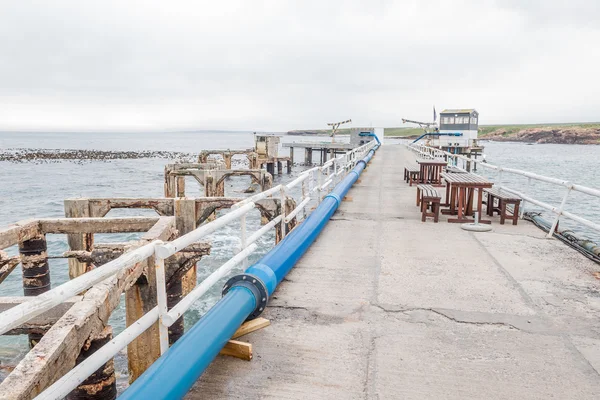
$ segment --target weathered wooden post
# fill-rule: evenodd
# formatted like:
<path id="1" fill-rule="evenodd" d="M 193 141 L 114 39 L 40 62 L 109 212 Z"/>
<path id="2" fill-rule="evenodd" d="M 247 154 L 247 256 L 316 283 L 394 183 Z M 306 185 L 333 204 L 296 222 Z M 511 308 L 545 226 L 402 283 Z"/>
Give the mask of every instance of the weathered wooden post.
<path id="1" fill-rule="evenodd" d="M 282 163 L 282 162 L 278 160 L 277 163 L 278 174 L 281 175 L 282 175 L 283 168 Z"/>
<path id="2" fill-rule="evenodd" d="M 69 218 L 81 218 L 90 217 L 89 203 L 89 199 L 69 199 L 64 200 L 65 216 Z M 81 250 L 84 251 L 91 251 L 93 247 L 93 233 L 74 233 L 66 235 L 70 250 L 75 251 Z M 91 264 L 86 262 L 82 262 L 74 258 L 68 258 L 69 272 L 69 278 L 72 279 L 81 275 L 88 271 L 91 267 Z"/>
<path id="3" fill-rule="evenodd" d="M 126 325 L 129 326 L 157 306 L 156 276 L 154 262 L 154 256 L 141 262 L 144 266 L 146 273 L 141 276 L 137 281 L 135 285 L 128 289 L 125 296 L 126 306 Z M 129 381 L 131 383 L 137 379 L 160 355 L 158 321 L 127 346 Z"/>
<path id="4" fill-rule="evenodd" d="M 294 148 L 292 147 L 290 147 L 290 151 L 289 156 L 290 156 L 290 160 L 293 164 L 294 160 Z"/>
<path id="5" fill-rule="evenodd" d="M 75 389 L 67 395 L 66 400 L 111 400 L 116 399 L 117 395 L 116 380 L 114 366 L 114 359 L 111 359 L 86 379 Z M 100 333 L 93 338 L 89 338 L 76 360 L 76 365 L 78 365 L 111 340 L 112 340 L 112 326 L 106 326 Z"/>
<path id="6" fill-rule="evenodd" d="M 49 290 L 51 286 L 50 275 L 48 260 L 46 239 L 44 233 L 40 233 L 32 238 L 19 243 L 19 250 L 21 261 L 23 277 L 23 287 L 25 296 L 36 296 Z M 43 335 L 39 333 L 29 333 L 29 348 L 33 348 L 39 341 Z"/>
<path id="7" fill-rule="evenodd" d="M 232 169 L 232 153 L 229 151 L 224 151 L 222 154 L 226 167 L 226 169 Z"/>
<path id="8" fill-rule="evenodd" d="M 172 171 L 172 166 L 168 165 L 166 167 L 165 165 L 164 180 L 165 178 L 164 191 L 165 197 L 170 198 L 176 197 L 176 177 L 171 173 Z"/>
<path id="9" fill-rule="evenodd" d="M 167 291 L 167 305 L 169 309 L 176 305 L 180 300 L 195 288 L 197 280 L 197 268 L 195 262 L 192 267 L 179 279 L 171 279 Z M 179 236 L 189 233 L 196 228 L 196 203 L 195 199 L 175 199 L 174 204 L 174 214 L 176 218 L 176 226 Z M 169 338 L 170 344 L 175 343 L 184 333 L 184 322 L 182 317 L 169 327 Z M 185 267 L 180 263 L 188 260 L 177 260 L 174 256 L 166 261 L 167 274 L 170 268 L 174 274 L 178 269 Z"/>
<path id="10" fill-rule="evenodd" d="M 176 181 L 176 197 L 185 197 L 185 176 L 177 176 Z"/>

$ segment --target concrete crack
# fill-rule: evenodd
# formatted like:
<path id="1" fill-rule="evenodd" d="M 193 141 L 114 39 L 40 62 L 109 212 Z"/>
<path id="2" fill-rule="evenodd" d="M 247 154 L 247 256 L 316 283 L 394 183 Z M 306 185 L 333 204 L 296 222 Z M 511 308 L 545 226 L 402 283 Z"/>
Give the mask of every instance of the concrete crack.
<path id="1" fill-rule="evenodd" d="M 514 325 L 506 322 L 475 321 L 472 321 L 461 319 L 456 318 L 445 313 L 437 309 L 431 308 L 415 307 L 411 308 L 395 309 L 387 309 L 380 305 L 374 304 L 373 306 L 378 308 L 387 313 L 399 313 L 408 315 L 408 313 L 415 311 L 425 311 L 437 314 L 449 320 L 460 324 L 477 325 L 500 326 L 504 326 L 512 328 L 521 331 L 521 329 Z"/>

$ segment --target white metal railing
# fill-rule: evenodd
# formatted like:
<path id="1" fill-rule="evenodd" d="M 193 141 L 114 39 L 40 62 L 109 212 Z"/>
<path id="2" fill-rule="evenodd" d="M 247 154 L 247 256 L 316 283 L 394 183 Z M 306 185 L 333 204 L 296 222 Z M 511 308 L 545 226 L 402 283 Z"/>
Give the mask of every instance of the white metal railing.
<path id="1" fill-rule="evenodd" d="M 157 240 L 123 255 L 110 262 L 38 296 L 32 300 L 14 307 L 0 314 L 0 335 L 18 326 L 126 268 L 131 268 L 153 256 L 156 268 L 157 294 L 157 306 L 133 323 L 113 339 L 42 392 L 36 399 L 62 399 L 96 370 L 156 322 L 159 321 L 160 350 L 163 355 L 169 348 L 168 327 L 175 323 L 194 303 L 222 278 L 229 274 L 233 268 L 241 263 L 247 264 L 247 259 L 258 247 L 256 241 L 281 223 L 281 240 L 286 235 L 285 225 L 302 212 L 306 215 L 305 209 L 312 200 L 316 200 L 319 204 L 330 188 L 334 187 L 355 165 L 357 161 L 361 159 L 377 144 L 374 140 L 328 161 L 323 165 L 302 172 L 299 177 L 285 185 L 280 185 L 247 198 L 233 205 L 230 212 L 168 243 Z M 176 305 L 168 311 L 165 272 L 165 259 L 172 256 L 185 248 L 237 219 L 241 220 L 240 249 L 236 254 L 201 282 Z M 277 195 L 281 196 L 280 214 L 260 229 L 248 236 L 246 230 L 245 220 L 247 213 L 254 209 L 257 201 Z M 286 215 L 285 208 L 286 197 L 291 196 L 290 190 L 301 184 L 301 196 L 296 208 Z M 317 193 L 316 197 L 311 193 Z"/>
<path id="2" fill-rule="evenodd" d="M 504 172 L 516 175 L 523 176 L 528 178 L 528 186 L 531 186 L 531 181 L 535 180 L 563 187 L 565 192 L 558 207 L 553 206 L 528 195 L 505 186 L 499 185 L 500 189 L 516 195 L 523 199 L 523 205 L 520 211 L 520 216 L 523 217 L 525 203 L 528 202 L 549 211 L 555 215 L 552 225 L 547 236 L 551 238 L 558 224 L 560 217 L 563 216 L 577 222 L 594 230 L 600 233 L 600 225 L 582 217 L 576 215 L 565 210 L 566 203 L 571 192 L 574 191 L 600 198 L 600 190 L 593 188 L 571 183 L 569 181 L 541 175 L 526 171 L 511 168 L 507 168 L 493 165 L 483 161 L 479 161 L 462 155 L 455 154 L 421 144 L 406 144 L 409 149 L 423 157 L 434 158 L 445 158 L 454 165 L 458 165 L 461 160 L 465 169 L 468 162 L 479 167 L 497 171 L 499 175 L 500 181 Z"/>

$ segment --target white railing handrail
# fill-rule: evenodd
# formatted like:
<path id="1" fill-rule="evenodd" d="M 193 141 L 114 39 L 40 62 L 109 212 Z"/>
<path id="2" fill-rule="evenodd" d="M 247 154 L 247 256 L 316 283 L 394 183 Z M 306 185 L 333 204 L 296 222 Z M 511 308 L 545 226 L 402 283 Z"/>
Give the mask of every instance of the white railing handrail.
<path id="1" fill-rule="evenodd" d="M 164 259 L 169 257 L 198 241 L 207 235 L 214 232 L 223 226 L 232 222 L 255 208 L 255 204 L 251 202 L 220 217 L 172 241 L 158 246 L 156 250 L 157 255 Z"/>
<path id="2" fill-rule="evenodd" d="M 571 191 L 575 191 L 600 198 L 600 190 L 598 189 L 572 183 L 567 180 L 541 175 L 527 171 L 493 165 L 483 161 L 478 161 L 465 156 L 426 146 L 422 144 L 408 144 L 407 147 L 411 150 L 425 156 L 434 157 L 438 156 L 443 157 L 454 158 L 455 162 L 459 159 L 465 162 L 474 163 L 478 166 L 497 171 L 501 174 L 505 172 L 526 177 L 535 180 L 563 187 L 567 189 L 559 207 L 555 207 L 551 205 L 533 198 L 519 191 L 500 185 L 502 189 L 519 196 L 525 201 L 536 205 L 556 215 L 551 228 L 548 233 L 548 237 L 552 237 L 558 223 L 560 216 L 564 216 L 590 228 L 600 232 L 600 225 L 584 218 L 564 210 L 567 199 Z M 521 210 L 522 214 L 524 207 Z"/>
<path id="3" fill-rule="evenodd" d="M 0 334 L 10 330 L 125 268 L 130 267 L 155 255 L 157 294 L 157 306 L 143 316 L 48 388 L 35 399 L 62 399 L 89 376 L 158 320 L 159 324 L 159 340 L 162 354 L 168 350 L 168 328 L 188 310 L 207 291 L 258 248 L 256 241 L 280 223 L 282 227 L 282 239 L 285 234 L 284 226 L 298 216 L 314 198 L 310 195 L 312 191 L 318 191 L 319 201 L 325 191 L 341 175 L 341 171 L 348 172 L 377 142 L 371 141 L 366 144 L 334 158 L 319 167 L 315 167 L 301 173 L 299 177 L 286 185 L 279 185 L 238 202 L 232 206 L 230 212 L 170 242 L 155 241 L 132 251 L 100 267 L 43 294 L 28 302 L 10 309 L 0 314 Z M 168 311 L 166 302 L 165 259 L 184 249 L 207 235 L 232 222 L 239 218 L 242 222 L 241 242 L 243 248 L 206 278 Z M 255 208 L 255 202 L 272 196 L 278 192 L 281 196 L 281 212 L 265 225 L 246 238 L 245 219 L 247 213 Z M 295 209 L 286 215 L 284 202 L 287 191 L 300 184 L 302 185 L 302 199 Z M 314 190 L 307 190 L 307 181 L 316 181 Z M 327 174 L 325 184 L 321 183 L 323 174 Z M 5 318 L 8 314 L 12 318 Z"/>
<path id="4" fill-rule="evenodd" d="M 124 269 L 131 267 L 145 260 L 153 254 L 156 246 L 161 241 L 154 241 L 129 252 L 125 253 L 118 258 L 88 272 L 78 277 L 68 281 L 44 293 L 38 295 L 31 300 L 20 304 L 5 311 L 0 314 L 0 334 L 3 334 L 15 328 L 72 297 L 79 294 Z"/>

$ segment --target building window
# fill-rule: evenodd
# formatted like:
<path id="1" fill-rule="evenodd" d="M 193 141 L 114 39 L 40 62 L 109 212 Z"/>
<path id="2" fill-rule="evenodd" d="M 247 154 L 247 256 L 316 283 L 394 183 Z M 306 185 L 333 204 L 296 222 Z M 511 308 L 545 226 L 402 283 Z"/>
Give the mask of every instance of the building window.
<path id="1" fill-rule="evenodd" d="M 473 125 L 477 125 L 478 120 L 477 117 L 473 116 L 472 118 L 471 116 L 471 124 Z"/>
<path id="2" fill-rule="evenodd" d="M 454 117 L 444 117 L 443 119 L 443 123 L 448 124 L 454 124 Z"/>

